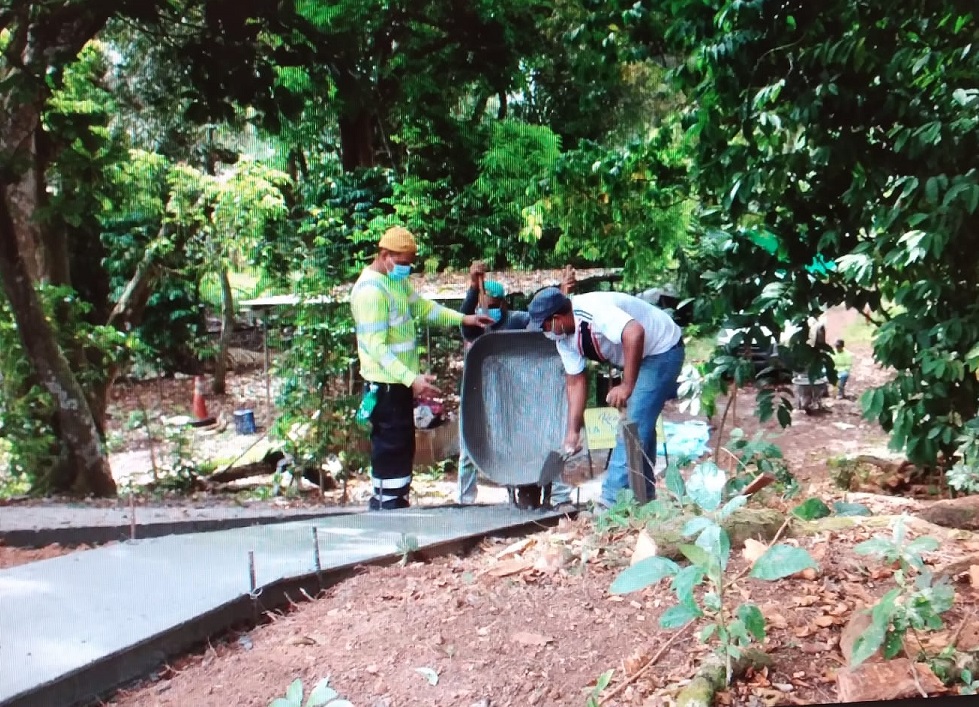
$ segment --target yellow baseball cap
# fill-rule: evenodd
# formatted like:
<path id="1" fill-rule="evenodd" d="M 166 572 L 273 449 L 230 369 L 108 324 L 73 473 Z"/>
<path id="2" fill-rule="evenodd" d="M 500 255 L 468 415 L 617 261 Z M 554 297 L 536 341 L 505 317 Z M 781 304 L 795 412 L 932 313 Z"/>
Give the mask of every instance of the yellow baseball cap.
<path id="1" fill-rule="evenodd" d="M 379 247 L 397 253 L 417 253 L 417 248 L 416 241 L 412 233 L 402 226 L 395 226 L 386 230 L 379 242 Z"/>

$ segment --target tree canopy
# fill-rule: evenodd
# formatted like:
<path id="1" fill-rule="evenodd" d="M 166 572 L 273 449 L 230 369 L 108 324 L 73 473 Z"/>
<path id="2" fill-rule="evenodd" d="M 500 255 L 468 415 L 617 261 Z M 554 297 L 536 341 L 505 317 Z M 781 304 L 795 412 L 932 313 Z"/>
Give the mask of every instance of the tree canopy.
<path id="1" fill-rule="evenodd" d="M 702 0 L 614 2 L 559 0 L 507 3 L 252 0 L 52 0 L 0 4 L 0 275 L 9 324 L 0 329 L 3 402 L 0 424 L 40 466 L 48 488 L 110 494 L 115 490 L 103 453 L 107 391 L 117 373 L 143 354 L 174 367 L 194 368 L 206 354 L 221 368 L 234 309 L 229 269 L 251 267 L 277 287 L 326 289 L 351 278 L 372 253 L 376 234 L 394 221 L 410 226 L 421 240 L 426 269 L 458 268 L 479 257 L 500 268 L 588 264 L 624 267 L 629 288 L 674 281 L 684 286 L 704 327 L 731 318 L 760 336 L 839 304 L 865 310 L 878 322 L 873 352 L 896 376 L 864 397 L 864 408 L 914 461 L 931 464 L 960 457 L 978 413 L 979 315 L 970 287 L 979 265 L 971 239 L 978 218 L 976 23 L 971 6 L 950 0 L 912 5 Z M 220 284 L 221 347 L 203 347 L 206 280 Z M 810 348 L 804 327 L 787 354 L 796 369 L 830 367 L 828 351 Z M 303 324 L 339 346 L 336 333 L 305 312 Z M 770 399 L 775 390 L 762 379 L 757 387 Z M 347 365 L 339 355 L 329 371 Z"/>

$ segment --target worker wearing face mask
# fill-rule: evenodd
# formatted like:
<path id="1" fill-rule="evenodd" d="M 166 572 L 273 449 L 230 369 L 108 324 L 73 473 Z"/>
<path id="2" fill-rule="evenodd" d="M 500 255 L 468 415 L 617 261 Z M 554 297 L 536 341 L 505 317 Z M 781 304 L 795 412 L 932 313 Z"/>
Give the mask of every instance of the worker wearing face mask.
<path id="1" fill-rule="evenodd" d="M 529 323 L 529 315 L 524 311 L 510 311 L 506 297 L 506 290 L 502 283 L 485 279 L 486 267 L 482 261 L 474 261 L 470 269 L 470 285 L 460 310 L 464 314 L 485 314 L 494 321 L 487 328 L 462 326 L 462 334 L 466 352 L 478 337 L 489 332 L 515 330 L 525 330 Z"/>
<path id="2" fill-rule="evenodd" d="M 462 326 L 465 352 L 469 350 L 475 340 L 481 335 L 500 331 L 527 330 L 530 320 L 527 311 L 513 311 L 509 309 L 504 284 L 486 278 L 486 265 L 481 261 L 474 261 L 470 269 L 470 286 L 461 308 L 463 314 L 486 313 L 494 322 L 486 328 Z M 462 504 L 472 504 L 476 501 L 478 471 L 462 443 L 462 436 L 460 431 L 460 454 L 458 468 L 457 501 Z M 552 484 L 551 502 L 556 508 L 570 501 L 571 488 L 559 480 Z M 575 278 L 573 268 L 567 267 L 564 272 L 561 288 L 561 292 L 570 292 L 574 286 Z"/>
<path id="3" fill-rule="evenodd" d="M 388 229 L 379 241 L 379 251 L 373 262 L 365 268 L 351 291 L 351 306 L 355 324 L 361 375 L 365 380 L 364 403 L 361 408 L 371 422 L 371 472 L 373 491 L 369 504 L 370 510 L 408 508 L 415 446 L 414 396 L 437 397 L 441 395 L 432 376 L 422 375 L 416 343 L 415 319 L 424 320 L 433 326 L 450 327 L 462 325 L 476 327 L 490 325 L 493 320 L 484 315 L 464 315 L 421 297 L 415 292 L 408 279 L 417 254 L 416 238 L 406 229 L 399 226 Z"/>
<path id="4" fill-rule="evenodd" d="M 616 292 L 596 292 L 568 297 L 552 286 L 537 293 L 529 305 L 531 328 L 543 331 L 548 338 L 555 341 L 567 374 L 568 426 L 565 442 L 565 451 L 577 453 L 582 447 L 581 438 L 588 388 L 585 370 L 588 359 L 623 370 L 622 383 L 609 390 L 606 400 L 607 405 L 626 410 L 628 420 L 636 423 L 645 457 L 644 466 L 648 498 L 655 498 L 653 467 L 656 456 L 656 421 L 666 401 L 676 396 L 677 383 L 684 361 L 682 331 L 664 311 L 634 296 Z M 603 484 L 601 502 L 605 507 L 614 504 L 620 491 L 629 488 L 626 449 L 621 437 L 612 453 L 607 476 Z"/>

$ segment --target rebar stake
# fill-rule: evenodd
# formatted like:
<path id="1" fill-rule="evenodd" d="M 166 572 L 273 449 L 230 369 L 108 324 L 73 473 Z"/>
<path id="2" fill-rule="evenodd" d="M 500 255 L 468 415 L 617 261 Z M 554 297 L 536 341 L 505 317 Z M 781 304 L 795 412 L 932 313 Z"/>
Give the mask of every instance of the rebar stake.
<path id="1" fill-rule="evenodd" d="M 314 548 L 314 561 L 316 570 L 318 574 L 321 572 L 321 565 L 320 550 L 318 540 L 318 529 L 315 525 L 312 529 L 312 532 Z"/>
<path id="2" fill-rule="evenodd" d="M 250 593 L 254 598 L 256 595 L 256 576 L 254 556 L 254 551 L 249 550 L 248 554 L 249 562 L 249 571 Z"/>
<path id="3" fill-rule="evenodd" d="M 130 541 L 135 541 L 136 537 L 136 530 L 135 507 L 134 492 L 132 487 L 132 483 L 130 483 L 130 498 L 129 496 L 130 504 Z"/>

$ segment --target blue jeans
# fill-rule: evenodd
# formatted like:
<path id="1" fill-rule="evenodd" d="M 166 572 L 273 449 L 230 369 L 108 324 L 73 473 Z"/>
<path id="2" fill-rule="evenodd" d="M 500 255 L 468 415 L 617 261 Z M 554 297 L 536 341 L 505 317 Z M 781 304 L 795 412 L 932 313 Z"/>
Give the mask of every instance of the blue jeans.
<path id="1" fill-rule="evenodd" d="M 849 371 L 843 371 L 838 373 L 838 385 L 837 383 L 838 391 L 838 398 L 843 398 L 845 395 L 845 390 L 849 377 Z"/>
<path id="2" fill-rule="evenodd" d="M 644 358 L 640 365 L 635 387 L 627 403 L 627 417 L 629 421 L 637 423 L 639 436 L 647 459 L 643 459 L 643 473 L 645 477 L 648 498 L 655 498 L 655 482 L 652 465 L 656 458 L 656 423 L 666 401 L 676 397 L 679 377 L 684 361 L 684 348 L 680 344 L 663 353 Z M 602 501 L 608 505 L 614 504 L 620 491 L 630 488 L 625 444 L 620 434 L 610 459 L 608 473 L 602 487 Z"/>

